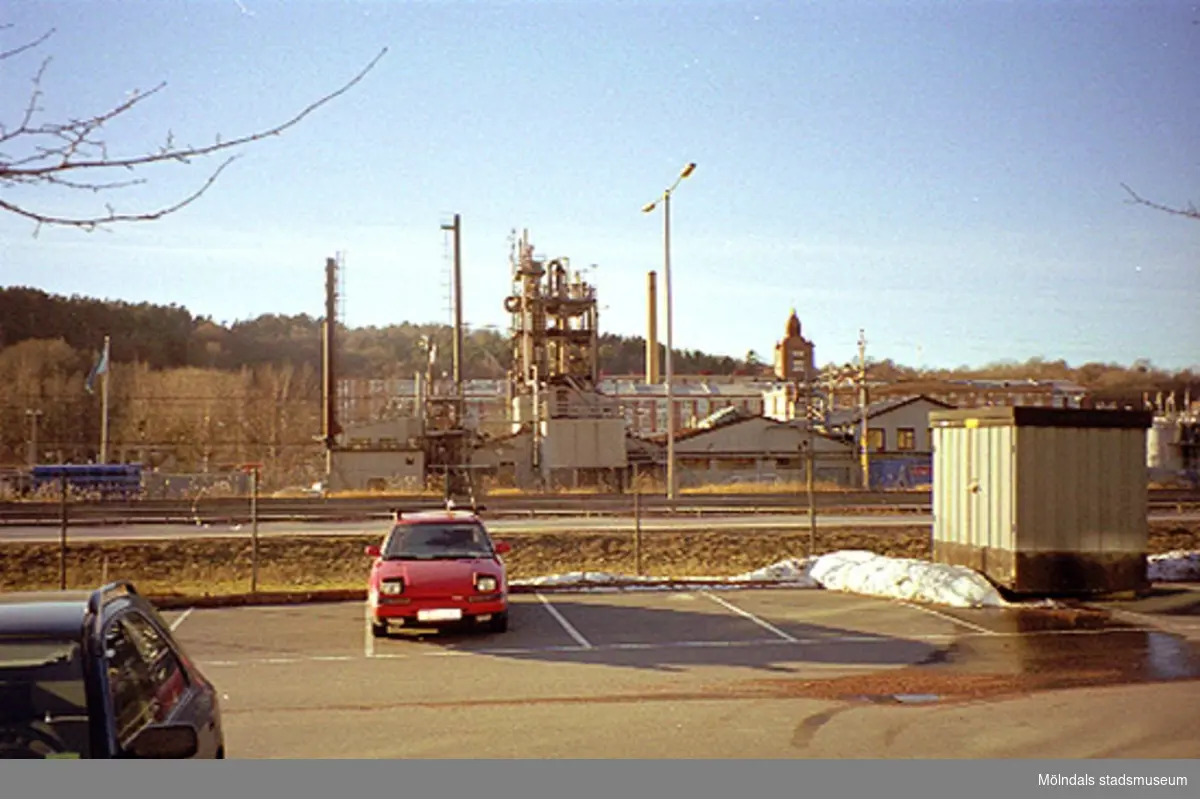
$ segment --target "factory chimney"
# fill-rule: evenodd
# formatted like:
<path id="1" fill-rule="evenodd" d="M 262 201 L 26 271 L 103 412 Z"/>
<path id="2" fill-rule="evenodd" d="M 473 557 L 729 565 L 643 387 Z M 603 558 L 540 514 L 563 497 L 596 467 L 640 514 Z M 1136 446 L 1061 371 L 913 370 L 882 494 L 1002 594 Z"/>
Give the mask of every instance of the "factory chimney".
<path id="1" fill-rule="evenodd" d="M 651 270 L 648 274 L 647 291 L 647 326 L 646 349 L 646 368 L 645 383 L 650 384 L 656 384 L 660 382 L 659 371 L 659 348 L 657 336 L 657 305 L 656 272 Z"/>

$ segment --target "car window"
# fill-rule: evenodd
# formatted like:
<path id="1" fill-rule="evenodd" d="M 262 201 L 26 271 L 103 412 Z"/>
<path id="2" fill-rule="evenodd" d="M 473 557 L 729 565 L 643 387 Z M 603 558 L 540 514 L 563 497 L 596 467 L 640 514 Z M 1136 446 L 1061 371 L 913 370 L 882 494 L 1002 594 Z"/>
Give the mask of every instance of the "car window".
<path id="1" fill-rule="evenodd" d="M 396 526 L 389 538 L 383 557 L 392 558 L 421 558 L 490 556 L 493 550 L 486 532 L 481 525 L 470 523 L 421 523 Z"/>
<path id="2" fill-rule="evenodd" d="M 87 758 L 90 750 L 90 728 L 81 649 L 78 641 L 33 639 L 0 641 L 0 758 Z"/>
<path id="3" fill-rule="evenodd" d="M 163 638 L 144 617 L 131 613 L 112 622 L 106 630 L 105 642 L 110 691 L 113 701 L 118 744 L 124 747 L 147 725 L 167 720 L 178 704 L 186 688 L 186 678 L 175 655 Z"/>
<path id="4" fill-rule="evenodd" d="M 123 620 L 138 650 L 149 669 L 150 678 L 157 696 L 160 712 L 160 720 L 164 720 L 172 714 L 189 684 L 189 680 L 175 652 L 165 637 L 146 616 L 134 611 L 125 616 Z"/>
<path id="5" fill-rule="evenodd" d="M 124 624 L 119 619 L 110 623 L 105 634 L 105 655 L 109 686 L 114 712 L 113 722 L 118 745 L 124 748 L 145 727 L 153 722 L 156 715 L 153 705 L 154 693 L 147 665 L 128 633 Z"/>

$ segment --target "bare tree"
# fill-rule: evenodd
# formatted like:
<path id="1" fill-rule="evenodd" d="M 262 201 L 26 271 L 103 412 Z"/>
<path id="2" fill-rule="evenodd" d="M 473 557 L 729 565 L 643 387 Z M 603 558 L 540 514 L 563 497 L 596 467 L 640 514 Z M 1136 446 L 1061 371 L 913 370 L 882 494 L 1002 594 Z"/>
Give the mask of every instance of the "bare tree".
<path id="1" fill-rule="evenodd" d="M 1193 219 L 1200 219 L 1200 212 L 1193 203 L 1188 203 L 1187 208 L 1172 207 L 1150 201 L 1143 198 L 1136 193 L 1127 185 L 1122 183 L 1121 185 L 1132 198 L 1130 202 L 1141 205 L 1170 214 L 1181 216 Z"/>
<path id="2" fill-rule="evenodd" d="M 148 91 L 132 93 L 129 98 L 95 115 L 58 121 L 39 120 L 42 80 L 51 59 L 45 58 L 34 75 L 29 101 L 16 120 L 0 120 L 0 209 L 36 222 L 35 233 L 44 225 L 81 228 L 89 231 L 112 223 L 156 220 L 183 209 L 204 194 L 237 156 L 230 156 L 217 166 L 196 190 L 173 204 L 138 212 L 120 212 L 106 202 L 104 213 L 74 218 L 35 208 L 11 197 L 13 188 L 28 186 L 99 192 L 117 191 L 147 182 L 143 178 L 107 179 L 107 175 L 135 173 L 139 168 L 167 164 L 187 164 L 196 159 L 220 153 L 283 133 L 324 105 L 347 92 L 367 75 L 387 52 L 386 46 L 354 77 L 338 89 L 316 100 L 287 121 L 269 128 L 223 141 L 220 136 L 208 146 L 178 146 L 170 133 L 157 151 L 131 156 L 112 156 L 101 131 L 106 124 L 131 112 L 134 108 L 166 87 L 162 82 Z M 0 53 L 0 66 L 44 44 L 56 32 L 52 29 L 36 39 Z"/>

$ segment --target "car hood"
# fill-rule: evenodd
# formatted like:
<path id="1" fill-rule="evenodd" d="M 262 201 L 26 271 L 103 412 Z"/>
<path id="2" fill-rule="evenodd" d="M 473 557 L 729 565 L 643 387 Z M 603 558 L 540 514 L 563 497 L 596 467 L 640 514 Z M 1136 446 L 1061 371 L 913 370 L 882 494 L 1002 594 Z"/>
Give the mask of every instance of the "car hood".
<path id="1" fill-rule="evenodd" d="M 488 574 L 499 578 L 502 584 L 503 568 L 492 559 L 475 559 L 465 558 L 453 560 L 403 561 L 383 561 L 380 566 L 379 575 L 381 580 L 403 577 L 405 584 L 405 594 L 416 596 L 448 592 L 472 592 L 475 574 Z"/>

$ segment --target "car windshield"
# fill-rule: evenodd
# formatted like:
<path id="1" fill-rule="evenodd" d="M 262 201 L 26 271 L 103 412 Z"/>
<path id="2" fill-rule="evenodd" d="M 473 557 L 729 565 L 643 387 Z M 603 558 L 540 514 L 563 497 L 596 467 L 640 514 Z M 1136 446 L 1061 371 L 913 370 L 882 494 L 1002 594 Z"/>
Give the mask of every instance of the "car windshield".
<path id="1" fill-rule="evenodd" d="M 17 759 L 46 758 L 87 758 L 89 749 L 89 728 L 86 695 L 80 645 L 74 640 L 0 640 L 0 758 Z"/>
<path id="2" fill-rule="evenodd" d="M 439 559 L 473 557 L 490 557 L 493 553 L 491 542 L 482 526 L 475 523 L 420 523 L 399 525 L 393 529 L 383 554 L 385 559 Z"/>

